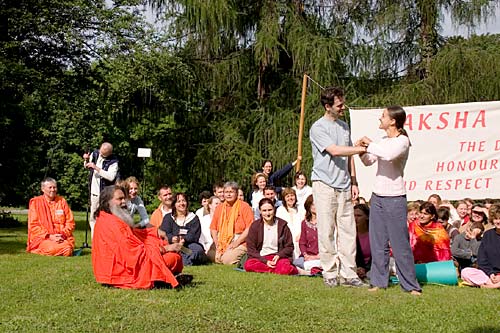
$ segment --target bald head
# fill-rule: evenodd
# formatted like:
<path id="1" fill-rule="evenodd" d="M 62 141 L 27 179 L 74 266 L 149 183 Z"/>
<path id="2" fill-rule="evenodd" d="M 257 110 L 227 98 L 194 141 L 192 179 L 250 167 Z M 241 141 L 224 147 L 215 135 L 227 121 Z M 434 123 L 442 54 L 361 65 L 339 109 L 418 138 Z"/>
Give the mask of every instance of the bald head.
<path id="1" fill-rule="evenodd" d="M 99 151 L 101 156 L 105 158 L 109 157 L 112 154 L 113 150 L 113 146 L 109 143 L 108 142 L 104 142 L 101 146 Z"/>

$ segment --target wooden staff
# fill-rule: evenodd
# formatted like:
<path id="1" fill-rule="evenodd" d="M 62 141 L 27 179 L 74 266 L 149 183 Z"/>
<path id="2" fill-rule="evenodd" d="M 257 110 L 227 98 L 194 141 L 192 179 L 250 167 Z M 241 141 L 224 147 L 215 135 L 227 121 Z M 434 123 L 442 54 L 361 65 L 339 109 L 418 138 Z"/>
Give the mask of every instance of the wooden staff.
<path id="1" fill-rule="evenodd" d="M 298 144 L 298 150 L 297 157 L 302 156 L 302 145 L 303 129 L 304 125 L 305 107 L 306 96 L 308 79 L 308 74 L 304 73 L 302 86 L 301 105 L 300 121 L 299 125 Z M 301 160 L 297 158 L 297 162 L 295 168 L 296 172 L 300 170 L 301 164 Z"/>

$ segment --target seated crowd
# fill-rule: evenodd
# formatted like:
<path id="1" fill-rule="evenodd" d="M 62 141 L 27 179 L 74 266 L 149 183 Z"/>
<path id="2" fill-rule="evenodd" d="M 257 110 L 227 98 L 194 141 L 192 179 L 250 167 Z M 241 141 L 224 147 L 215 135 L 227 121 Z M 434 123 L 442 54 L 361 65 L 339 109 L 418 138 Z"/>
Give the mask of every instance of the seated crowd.
<path id="1" fill-rule="evenodd" d="M 192 276 L 181 274 L 184 266 L 206 264 L 212 262 L 228 265 L 238 265 L 248 272 L 264 272 L 289 275 L 321 275 L 322 269 L 318 247 L 318 231 L 316 225 L 316 208 L 305 174 L 300 171 L 295 175 L 295 187 L 276 188 L 268 183 L 270 171 L 268 167 L 252 177 L 253 190 L 246 202 L 241 188 L 234 181 L 214 184 L 213 193 L 205 191 L 199 195 L 201 208 L 191 213 L 188 197 L 185 193 L 173 193 L 171 187 L 163 186 L 158 191 L 159 206 L 149 217 L 140 195 L 140 184 L 135 177 L 104 188 L 100 195 L 98 208 L 95 213 L 96 222 L 92 242 L 92 259 L 95 278 L 101 284 L 122 288 L 176 287 L 190 281 Z M 454 205 L 434 194 L 425 201 L 415 201 L 408 204 L 407 226 L 409 239 L 415 264 L 453 260 L 459 274 L 466 284 L 488 288 L 500 288 L 500 204 L 488 199 L 484 204 L 468 199 L 460 200 Z M 57 195 L 57 182 L 50 177 L 41 182 L 42 195 L 30 200 L 27 252 L 55 256 L 71 256 L 75 246 L 72 234 L 76 223 L 65 199 Z M 354 202 L 354 219 L 356 223 L 356 258 L 357 274 L 362 281 L 369 281 L 371 260 L 369 219 L 371 206 L 362 198 Z M 279 175 L 283 176 L 291 170 L 291 162 Z M 139 214 L 139 223 L 134 222 L 134 213 Z"/>

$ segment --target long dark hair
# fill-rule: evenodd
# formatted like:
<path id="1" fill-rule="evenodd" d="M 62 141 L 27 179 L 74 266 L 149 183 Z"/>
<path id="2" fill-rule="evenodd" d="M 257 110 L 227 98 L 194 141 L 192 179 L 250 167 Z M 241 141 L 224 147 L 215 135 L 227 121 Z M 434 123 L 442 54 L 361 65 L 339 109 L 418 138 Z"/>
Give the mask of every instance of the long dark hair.
<path id="1" fill-rule="evenodd" d="M 370 214 L 370 209 L 368 205 L 366 204 L 358 204 L 354 206 L 353 209 L 358 209 L 362 211 L 368 218 Z"/>
<path id="2" fill-rule="evenodd" d="M 183 197 L 186 202 L 186 216 L 189 212 L 189 201 L 186 194 L 182 192 L 180 192 L 175 194 L 173 199 L 172 206 L 172 215 L 175 219 L 177 217 L 177 213 L 175 205 L 181 196 Z"/>
<path id="3" fill-rule="evenodd" d="M 112 215 L 109 202 L 113 199 L 115 191 L 119 190 L 123 192 L 125 195 L 125 190 L 122 186 L 116 185 L 109 185 L 111 186 L 107 186 L 101 191 L 99 199 L 99 205 L 95 213 L 94 214 L 94 218 L 97 218 L 100 212 L 103 211 Z"/>
<path id="4" fill-rule="evenodd" d="M 404 109 L 400 106 L 396 105 L 394 105 L 386 108 L 391 119 L 395 119 L 396 127 L 399 133 L 409 138 L 407 131 L 404 129 L 404 125 L 406 121 L 406 113 Z"/>
<path id="5" fill-rule="evenodd" d="M 304 203 L 304 207 L 306 211 L 305 217 L 306 221 L 311 221 L 312 217 L 311 207 L 314 202 L 313 196 L 312 194 L 308 196 Z"/>

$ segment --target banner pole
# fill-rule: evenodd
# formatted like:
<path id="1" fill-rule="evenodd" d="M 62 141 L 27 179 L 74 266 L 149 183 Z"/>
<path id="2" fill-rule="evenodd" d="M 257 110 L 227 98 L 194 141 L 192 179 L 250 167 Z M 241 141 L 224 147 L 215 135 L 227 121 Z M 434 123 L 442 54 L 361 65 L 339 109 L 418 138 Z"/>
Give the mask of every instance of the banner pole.
<path id="1" fill-rule="evenodd" d="M 306 96 L 308 79 L 308 74 L 304 73 L 302 86 L 301 103 L 301 107 L 300 120 L 299 127 L 298 142 L 297 157 L 302 156 L 302 145 L 303 129 L 304 125 L 305 107 Z M 300 170 L 301 166 L 301 160 L 297 158 L 297 164 L 296 162 L 295 170 L 296 172 Z"/>

